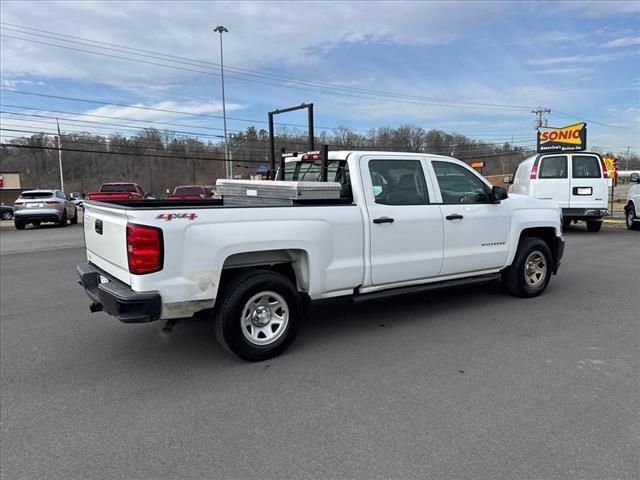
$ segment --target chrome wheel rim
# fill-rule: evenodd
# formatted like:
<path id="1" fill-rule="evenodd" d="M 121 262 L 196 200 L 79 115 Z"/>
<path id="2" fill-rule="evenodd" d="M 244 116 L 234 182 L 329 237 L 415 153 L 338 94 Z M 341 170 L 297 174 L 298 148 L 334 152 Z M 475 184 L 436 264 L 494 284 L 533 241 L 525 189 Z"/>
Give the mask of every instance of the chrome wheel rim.
<path id="1" fill-rule="evenodd" d="M 547 263 L 544 255 L 538 251 L 534 251 L 530 253 L 525 262 L 525 267 L 524 274 L 527 284 L 532 287 L 538 287 L 544 282 L 547 272 Z"/>
<path id="2" fill-rule="evenodd" d="M 263 291 L 252 296 L 245 304 L 242 310 L 241 319 L 241 326 L 242 332 L 246 340 L 255 345 L 268 345 L 278 340 L 285 333 L 289 319 L 289 309 L 286 300 L 279 294 L 273 291 Z"/>

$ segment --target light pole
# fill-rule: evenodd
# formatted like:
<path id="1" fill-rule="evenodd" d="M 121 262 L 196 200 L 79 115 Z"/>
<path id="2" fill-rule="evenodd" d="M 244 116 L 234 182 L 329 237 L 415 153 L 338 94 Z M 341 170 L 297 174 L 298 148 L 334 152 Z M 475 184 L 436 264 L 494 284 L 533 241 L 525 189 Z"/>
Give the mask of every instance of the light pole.
<path id="1" fill-rule="evenodd" d="M 220 58 L 221 74 L 222 96 L 224 131 L 224 150 L 226 173 L 227 178 L 233 178 L 233 166 L 229 159 L 227 138 L 226 109 L 225 97 L 224 78 L 223 47 L 222 33 L 229 32 L 227 28 L 219 24 L 214 30 L 214 32 L 219 32 L 220 36 Z"/>

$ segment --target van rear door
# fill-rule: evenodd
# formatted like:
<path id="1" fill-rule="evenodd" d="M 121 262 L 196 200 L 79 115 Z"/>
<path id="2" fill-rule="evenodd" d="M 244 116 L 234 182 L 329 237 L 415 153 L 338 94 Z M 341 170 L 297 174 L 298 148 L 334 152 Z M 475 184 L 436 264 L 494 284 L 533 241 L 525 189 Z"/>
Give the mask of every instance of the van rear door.
<path id="1" fill-rule="evenodd" d="M 539 159 L 539 165 L 537 171 L 537 178 L 531 180 L 531 195 L 535 198 L 554 201 L 562 208 L 569 208 L 569 194 L 568 155 L 550 155 L 544 156 Z"/>
<path id="2" fill-rule="evenodd" d="M 602 163 L 599 157 L 595 154 L 576 154 L 571 154 L 571 182 L 569 206 L 572 208 L 607 208 L 607 179 L 603 177 Z"/>

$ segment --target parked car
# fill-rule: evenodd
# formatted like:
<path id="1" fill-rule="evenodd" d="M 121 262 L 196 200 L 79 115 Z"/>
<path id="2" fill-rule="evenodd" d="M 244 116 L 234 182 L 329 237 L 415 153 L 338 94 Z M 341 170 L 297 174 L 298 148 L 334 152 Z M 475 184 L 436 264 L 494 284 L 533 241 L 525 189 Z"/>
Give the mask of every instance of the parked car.
<path id="1" fill-rule="evenodd" d="M 282 206 L 282 188 L 308 188 L 308 182 L 246 181 L 244 202 L 256 201 L 251 205 L 227 208 L 227 199 L 186 202 L 177 207 L 167 200 L 150 201 L 147 205 L 116 201 L 109 204 L 85 204 L 84 228 L 87 262 L 77 266 L 81 282 L 92 302 L 91 311 L 105 311 L 128 324 L 165 319 L 171 321 L 201 313 L 212 315 L 217 338 L 223 346 L 245 360 L 258 361 L 278 355 L 293 341 L 301 324 L 307 302 L 314 300 L 346 296 L 361 300 L 423 290 L 502 279 L 509 292 L 520 297 L 540 296 L 559 267 L 564 248 L 561 211 L 557 204 L 521 195 L 507 195 L 506 189 L 492 185 L 465 163 L 449 157 L 424 154 L 343 151 L 330 153 L 328 168 L 342 171 L 339 181 L 320 186 L 312 195 L 289 191 L 291 206 Z M 262 190 L 273 196 L 260 198 Z"/>
<path id="2" fill-rule="evenodd" d="M 184 185 L 182 186 L 176 186 L 174 189 L 172 194 L 167 195 L 167 199 L 182 200 L 195 200 L 202 199 L 211 198 L 212 194 L 210 190 L 201 185 Z"/>
<path id="3" fill-rule="evenodd" d="M 558 204 L 562 209 L 564 225 L 578 221 L 586 221 L 587 229 L 591 232 L 598 232 L 601 228 L 603 217 L 608 215 L 608 178 L 607 171 L 601 157 L 596 153 L 581 152 L 571 153 L 538 154 L 523 161 L 519 166 L 513 178 L 513 182 L 508 192 L 527 195 L 539 199 L 550 200 Z"/>
<path id="4" fill-rule="evenodd" d="M 60 190 L 32 190 L 22 192 L 18 198 L 14 203 L 14 224 L 16 229 L 23 230 L 28 223 L 38 226 L 44 222 L 54 222 L 61 226 L 66 226 L 69 220 L 72 225 L 78 223 L 78 213 L 75 204 Z"/>
<path id="5" fill-rule="evenodd" d="M 3 220 L 9 220 L 13 219 L 14 211 L 13 207 L 6 205 L 2 202 L 0 205 L 0 219 Z"/>
<path id="6" fill-rule="evenodd" d="M 91 192 L 86 195 L 86 200 L 103 201 L 126 200 L 145 199 L 147 196 L 143 190 L 138 184 L 131 182 L 111 182 L 102 184 L 98 192 Z"/>
<path id="7" fill-rule="evenodd" d="M 83 193 L 79 192 L 71 192 L 69 195 L 69 199 L 75 203 L 76 207 L 81 208 L 84 200 L 85 196 Z"/>
<path id="8" fill-rule="evenodd" d="M 625 209 L 626 226 L 628 230 L 640 230 L 640 174 L 633 172 L 630 177 L 630 181 L 636 183 L 629 189 L 627 201 Z"/>

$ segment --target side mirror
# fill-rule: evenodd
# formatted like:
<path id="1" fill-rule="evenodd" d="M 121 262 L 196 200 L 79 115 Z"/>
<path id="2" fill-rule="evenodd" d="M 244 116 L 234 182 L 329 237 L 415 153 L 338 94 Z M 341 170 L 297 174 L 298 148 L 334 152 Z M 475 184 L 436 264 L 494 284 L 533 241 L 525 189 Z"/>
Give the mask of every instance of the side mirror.
<path id="1" fill-rule="evenodd" d="M 497 186 L 493 186 L 491 193 L 492 199 L 493 199 L 495 203 L 499 203 L 500 201 L 508 198 L 508 194 L 506 190 L 502 187 Z"/>
<path id="2" fill-rule="evenodd" d="M 640 183 L 640 175 L 637 173 L 635 172 L 630 175 L 630 181 L 636 183 Z"/>

